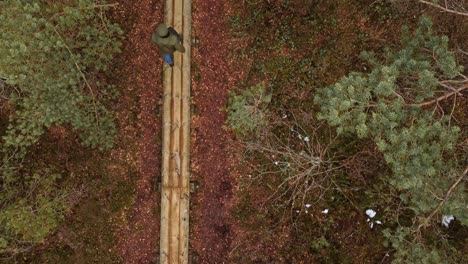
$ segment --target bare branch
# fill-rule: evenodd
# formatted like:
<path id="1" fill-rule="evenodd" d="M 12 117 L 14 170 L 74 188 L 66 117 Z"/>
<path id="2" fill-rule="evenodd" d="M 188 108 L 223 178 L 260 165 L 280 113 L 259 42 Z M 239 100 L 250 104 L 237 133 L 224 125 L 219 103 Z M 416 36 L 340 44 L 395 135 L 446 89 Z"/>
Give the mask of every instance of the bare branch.
<path id="1" fill-rule="evenodd" d="M 433 104 L 446 99 L 455 94 L 457 94 L 464 90 L 468 88 L 468 85 L 465 85 L 451 92 L 437 98 L 433 100 L 428 101 L 417 104 L 413 104 L 416 106 L 425 106 Z"/>
<path id="2" fill-rule="evenodd" d="M 447 6 L 445 6 L 445 7 L 435 3 L 427 1 L 421 0 L 419 0 L 419 2 L 424 4 L 432 6 L 444 11 L 445 12 L 451 13 L 459 15 L 466 16 L 468 17 L 468 13 L 467 11 L 463 9 L 463 11 L 459 11 L 452 9 Z"/>
<path id="3" fill-rule="evenodd" d="M 258 174 L 255 179 L 260 180 L 267 176 L 272 176 L 278 180 L 277 184 L 270 186 L 272 192 L 263 204 L 264 207 L 266 203 L 275 204 L 280 207 L 290 207 L 292 213 L 295 208 L 303 210 L 305 203 L 314 204 L 321 200 L 326 192 L 333 188 L 333 184 L 330 180 L 335 170 L 339 169 L 328 155 L 327 151 L 331 142 L 325 145 L 317 140 L 317 134 L 320 124 L 308 129 L 303 128 L 296 119 L 293 113 L 290 113 L 294 120 L 291 124 L 282 124 L 287 126 L 291 134 L 286 139 L 280 138 L 275 134 L 270 131 L 265 131 L 266 135 L 260 141 L 248 142 L 245 146 L 248 150 L 258 153 L 264 158 L 267 163 L 258 170 Z M 312 196 L 314 201 L 308 201 Z M 333 136 L 329 140 L 334 141 Z"/>
<path id="4" fill-rule="evenodd" d="M 418 231 L 424 226 L 426 226 L 430 219 L 440 210 L 442 206 L 446 203 L 454 189 L 455 189 L 466 175 L 468 172 L 468 166 L 467 166 L 464 171 L 457 179 L 448 190 L 444 198 L 438 205 L 431 213 L 428 217 L 424 219 L 420 225 L 418 226 L 417 231 Z"/>

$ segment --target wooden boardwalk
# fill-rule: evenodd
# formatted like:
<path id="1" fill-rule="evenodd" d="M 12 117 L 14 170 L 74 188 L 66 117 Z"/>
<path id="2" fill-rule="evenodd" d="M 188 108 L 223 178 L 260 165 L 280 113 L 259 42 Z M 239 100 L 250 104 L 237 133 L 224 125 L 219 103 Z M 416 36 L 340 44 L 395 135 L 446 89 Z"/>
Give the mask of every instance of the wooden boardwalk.
<path id="1" fill-rule="evenodd" d="M 189 212 L 190 184 L 190 86 L 191 78 L 190 74 L 191 54 L 191 0 L 165 0 L 165 24 L 171 26 L 183 36 L 183 43 L 186 53 L 175 52 L 174 57 L 174 67 L 170 67 L 165 63 L 164 67 L 163 96 L 163 148 L 162 152 L 161 207 L 160 258 L 160 263 L 188 263 Z"/>

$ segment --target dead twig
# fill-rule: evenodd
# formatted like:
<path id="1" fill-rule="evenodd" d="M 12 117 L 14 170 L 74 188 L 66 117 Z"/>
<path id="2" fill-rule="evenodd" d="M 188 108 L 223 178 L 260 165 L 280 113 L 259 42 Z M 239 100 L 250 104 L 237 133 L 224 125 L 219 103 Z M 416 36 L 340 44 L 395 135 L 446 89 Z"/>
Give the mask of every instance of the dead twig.
<path id="1" fill-rule="evenodd" d="M 453 191 L 459 184 L 466 175 L 468 172 L 468 166 L 467 166 L 464 171 L 451 186 L 446 193 L 444 198 L 438 205 L 431 213 L 431 214 L 422 221 L 416 230 L 417 231 L 419 231 L 422 227 L 427 226 L 427 225 L 429 221 L 442 207 L 447 201 Z"/>
<path id="2" fill-rule="evenodd" d="M 459 11 L 449 8 L 447 4 L 446 5 L 445 7 L 435 3 L 423 0 L 419 0 L 419 2 L 439 9 L 445 12 L 451 13 L 459 15 L 466 16 L 468 17 L 468 13 L 466 10 L 462 9 L 462 11 Z"/>
<path id="3" fill-rule="evenodd" d="M 413 104 L 413 105 L 418 106 L 425 106 L 433 104 L 446 99 L 450 97 L 455 94 L 459 94 L 462 91 L 468 88 L 468 85 L 465 85 L 457 89 L 454 90 L 456 91 L 453 91 L 437 98 L 433 100 L 428 101 L 417 104 Z"/>
<path id="4" fill-rule="evenodd" d="M 262 207 L 267 203 L 273 203 L 281 207 L 286 206 L 290 206 L 292 210 L 306 203 L 312 204 L 317 202 L 322 199 L 327 190 L 331 189 L 333 185 L 330 180 L 333 172 L 342 167 L 337 167 L 331 159 L 327 157 L 330 144 L 324 144 L 318 141 L 317 131 L 320 124 L 311 130 L 307 130 L 300 126 L 293 114 L 290 114 L 294 117 L 293 125 L 287 124 L 291 134 L 286 139 L 280 138 L 275 134 L 271 133 L 260 142 L 251 142 L 246 144 L 247 150 L 261 154 L 268 162 L 255 178 L 258 180 L 269 175 L 279 179 L 278 183 L 271 187 L 272 192 L 266 200 Z M 316 202 L 306 201 L 312 194 L 315 198 Z M 329 139 L 333 140 L 333 136 Z"/>

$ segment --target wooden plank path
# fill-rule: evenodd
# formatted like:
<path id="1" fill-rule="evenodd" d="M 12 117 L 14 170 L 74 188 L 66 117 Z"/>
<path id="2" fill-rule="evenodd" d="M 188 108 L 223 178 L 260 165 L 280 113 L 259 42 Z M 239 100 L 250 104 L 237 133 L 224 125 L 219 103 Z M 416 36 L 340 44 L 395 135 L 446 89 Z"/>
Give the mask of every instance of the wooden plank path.
<path id="1" fill-rule="evenodd" d="M 165 0 L 165 24 L 172 27 L 183 36 L 183 44 L 186 50 L 183 54 L 179 52 L 174 53 L 174 67 L 170 67 L 164 63 L 163 100 L 163 146 L 162 155 L 161 204 L 160 260 L 160 264 L 188 263 L 189 211 L 190 185 L 190 96 L 191 32 L 191 0 Z"/>

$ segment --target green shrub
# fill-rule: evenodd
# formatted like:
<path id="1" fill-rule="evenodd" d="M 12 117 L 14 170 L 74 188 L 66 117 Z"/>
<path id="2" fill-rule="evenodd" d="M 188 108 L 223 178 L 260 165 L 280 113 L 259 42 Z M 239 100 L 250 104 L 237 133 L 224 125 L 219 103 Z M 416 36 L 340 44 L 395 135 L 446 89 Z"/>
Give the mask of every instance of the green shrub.
<path id="1" fill-rule="evenodd" d="M 68 191 L 64 189 L 59 190 L 56 185 L 57 180 L 61 177 L 57 174 L 51 174 L 47 171 L 40 173 L 36 173 L 29 177 L 25 177 L 22 188 L 26 192 L 20 196 L 18 190 L 9 188 L 3 191 L 0 196 L 2 207 L 0 214 L 0 253 L 16 254 L 21 252 L 30 247 L 31 244 L 40 243 L 52 232 L 53 232 L 63 218 L 66 209 L 68 204 L 66 198 Z"/>
<path id="2" fill-rule="evenodd" d="M 227 122 L 234 131 L 239 134 L 244 136 L 257 131 L 268 123 L 267 111 L 267 107 L 271 100 L 271 95 L 265 89 L 265 84 L 262 82 L 245 90 L 240 94 L 230 93 L 228 107 L 227 109 L 228 113 Z"/>
<path id="3" fill-rule="evenodd" d="M 120 41 L 121 29 L 94 10 L 95 0 L 83 0 L 73 3 L 69 6 L 57 2 L 43 1 L 28 1 L 8 0 L 1 3 L 0 32 L 0 77 L 5 78 L 9 90 L 10 103 L 15 106 L 15 112 L 11 115 L 7 133 L 4 139 L 5 146 L 26 147 L 35 143 L 48 127 L 55 125 L 69 124 L 79 132 L 84 144 L 88 146 L 103 148 L 111 147 L 115 132 L 112 113 L 107 110 L 98 98 L 99 91 L 109 88 L 88 79 L 90 74 L 105 69 L 115 53 L 120 51 Z"/>
<path id="4" fill-rule="evenodd" d="M 106 70 L 114 55 L 120 51 L 122 31 L 117 24 L 111 23 L 104 15 L 108 7 L 103 1 L 86 0 L 74 1 L 42 1 L 6 0 L 0 2 L 0 76 L 2 88 L 2 97 L 7 98 L 11 111 L 6 131 L 2 131 L 2 161 L 0 165 L 0 253 L 15 254 L 41 242 L 56 229 L 68 206 L 65 196 L 69 193 L 57 184 L 59 176 L 36 161 L 23 162 L 28 156 L 28 151 L 51 126 L 67 125 L 79 134 L 84 145 L 106 150 L 112 146 L 116 131 L 113 115 L 105 106 L 105 101 L 112 92 L 112 88 L 98 82 L 98 75 Z"/>
<path id="5" fill-rule="evenodd" d="M 460 129 L 455 126 L 448 126 L 448 118 L 437 118 L 432 111 L 427 110 L 419 105 L 422 101 L 432 97 L 441 86 L 439 81 L 454 77 L 461 71 L 461 67 L 457 66 L 454 55 L 448 51 L 447 37 L 432 36 L 431 21 L 424 17 L 412 38 L 405 34 L 403 38 L 403 48 L 395 53 L 388 50 L 382 63 L 372 53 L 363 53 L 363 57 L 369 60 L 372 67 L 371 73 L 351 73 L 332 86 L 320 90 L 315 97 L 315 102 L 321 106 L 321 110 L 317 117 L 327 120 L 330 125 L 336 126 L 338 133 L 352 133 L 361 138 L 373 138 L 379 151 L 383 152 L 387 163 L 394 172 L 389 182 L 398 189 L 407 193 L 411 207 L 417 214 L 427 212 L 434 208 L 438 202 L 433 193 L 443 196 L 458 175 L 450 173 L 451 162 L 444 162 L 443 156 L 448 151 L 452 150 L 457 139 Z M 450 213 L 463 217 L 462 207 Z M 461 187 L 457 192 L 463 192 Z"/>
<path id="6" fill-rule="evenodd" d="M 388 240 L 385 243 L 386 246 L 391 246 L 396 249 L 397 249 L 393 255 L 393 263 L 433 264 L 452 263 L 463 263 L 463 252 L 459 252 L 450 247 L 446 238 L 444 237 L 440 237 L 435 241 L 433 241 L 433 246 L 428 246 L 424 244 L 419 240 L 414 238 L 412 229 L 407 227 L 399 227 L 393 231 L 386 229 L 383 232 L 384 237 Z"/>
<path id="7" fill-rule="evenodd" d="M 447 116 L 438 115 L 434 108 L 427 106 L 435 106 L 438 102 L 435 95 L 449 85 L 452 90 L 445 89 L 446 94 L 454 89 L 463 90 L 464 86 L 456 86 L 457 82 L 452 82 L 464 69 L 457 65 L 455 57 L 448 49 L 448 38 L 444 36 L 434 36 L 432 30 L 432 22 L 425 17 L 420 20 L 418 29 L 411 35 L 405 28 L 402 40 L 402 49 L 396 52 L 387 48 L 382 58 L 365 51 L 361 56 L 369 62 L 370 73 L 352 72 L 329 87 L 320 89 L 314 99 L 321 108 L 318 118 L 325 120 L 331 125 L 337 127 L 338 134 L 353 134 L 360 138 L 373 138 L 378 150 L 384 154 L 384 158 L 392 173 L 386 180 L 390 185 L 401 193 L 399 198 L 403 204 L 411 209 L 414 216 L 413 223 L 426 219 L 425 214 L 441 209 L 442 213 L 453 215 L 464 225 L 468 225 L 468 216 L 464 185 L 460 184 L 451 194 L 448 200 L 439 209 L 440 197 L 445 197 L 451 186 L 461 174 L 455 160 L 448 158 L 456 143 L 460 129 L 451 125 Z M 421 225 L 416 228 L 412 226 L 401 226 L 395 236 L 387 230 L 386 236 L 397 251 L 395 258 L 396 262 L 409 263 L 439 263 L 443 258 L 433 242 L 419 236 Z"/>

